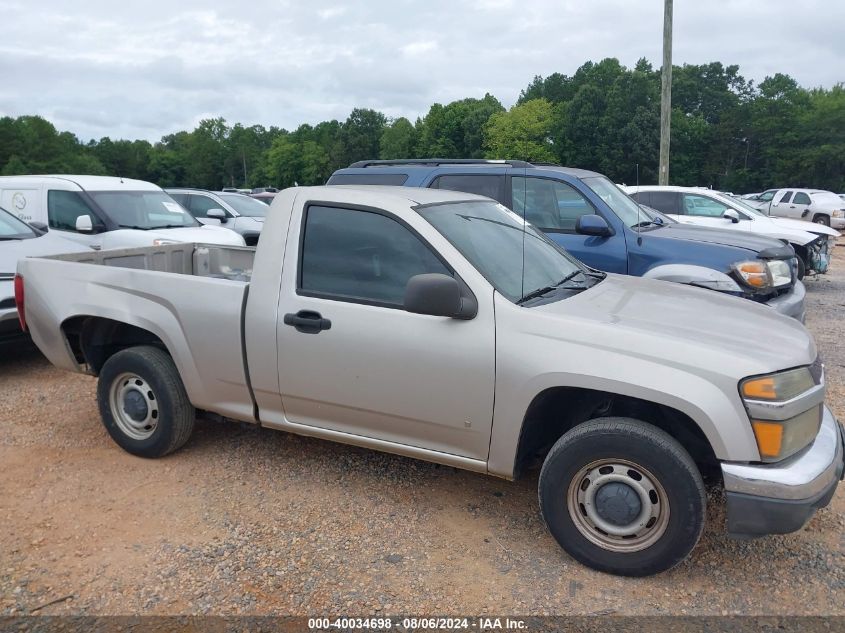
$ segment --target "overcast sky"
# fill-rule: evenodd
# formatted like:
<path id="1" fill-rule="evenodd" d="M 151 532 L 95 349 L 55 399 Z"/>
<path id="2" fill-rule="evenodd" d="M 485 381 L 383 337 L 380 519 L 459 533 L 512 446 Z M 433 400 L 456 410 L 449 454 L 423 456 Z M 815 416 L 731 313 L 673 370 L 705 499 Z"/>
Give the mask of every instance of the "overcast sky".
<path id="1" fill-rule="evenodd" d="M 585 61 L 616 57 L 629 68 L 642 56 L 660 68 L 663 0 L 386 0 L 305 2 L 282 0 L 226 2 L 219 0 L 154 0 L 119 2 L 112 0 L 0 0 L 3 28 L 0 45 L 0 115 L 38 114 L 85 140 L 103 137 L 157 140 L 164 134 L 193 127 L 202 118 L 221 116 L 231 123 L 274 125 L 289 128 L 333 118 L 344 120 L 353 107 L 373 107 L 392 117 L 423 115 L 431 104 L 492 93 L 509 107 L 535 74 L 572 73 Z M 742 75 L 758 82 L 776 71 L 790 74 L 806 87 L 829 87 L 845 79 L 845 2 L 838 0 L 675 0 L 674 64 L 716 62 L 739 64 Z"/>

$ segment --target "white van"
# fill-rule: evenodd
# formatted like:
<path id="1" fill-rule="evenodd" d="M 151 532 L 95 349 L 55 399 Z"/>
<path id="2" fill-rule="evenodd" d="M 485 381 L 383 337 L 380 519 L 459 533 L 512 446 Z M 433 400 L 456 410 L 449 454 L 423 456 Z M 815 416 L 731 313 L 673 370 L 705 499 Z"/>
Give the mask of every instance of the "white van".
<path id="1" fill-rule="evenodd" d="M 65 237 L 95 249 L 106 249 L 156 245 L 179 242 L 196 242 L 236 246 L 245 246 L 243 238 L 232 230 L 218 226 L 202 226 L 176 202 L 158 186 L 145 181 L 114 177 L 77 175 L 0 176 L 0 205 L 30 224 L 61 233 Z"/>

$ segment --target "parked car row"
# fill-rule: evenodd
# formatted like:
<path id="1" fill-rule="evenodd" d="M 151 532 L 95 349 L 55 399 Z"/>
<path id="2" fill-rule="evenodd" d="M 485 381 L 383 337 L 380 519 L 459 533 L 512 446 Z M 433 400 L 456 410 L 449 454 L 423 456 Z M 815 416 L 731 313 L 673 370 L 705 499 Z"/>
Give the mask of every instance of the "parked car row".
<path id="1" fill-rule="evenodd" d="M 806 272 L 824 274 L 828 268 L 832 249 L 839 232 L 825 225 L 784 218 L 770 217 L 739 199 L 722 193 L 706 189 L 668 186 L 644 186 L 623 188 L 633 199 L 658 210 L 683 223 L 749 232 L 774 238 L 792 245 L 797 257 L 799 279 L 803 279 Z"/>
<path id="2" fill-rule="evenodd" d="M 744 201 L 748 204 L 770 216 L 805 220 L 839 229 L 845 228 L 845 205 L 841 196 L 829 191 L 811 189 L 791 188 L 771 189 L 759 193 L 743 196 Z"/>
<path id="3" fill-rule="evenodd" d="M 519 162 L 417 160 L 361 163 L 334 173 L 326 187 L 291 188 L 275 195 L 256 248 L 173 243 L 29 258 L 19 262 L 14 283 L 19 320 L 48 359 L 59 368 L 98 376 L 97 397 L 104 426 L 117 444 L 134 455 L 156 458 L 173 452 L 190 439 L 196 409 L 285 431 L 373 448 L 512 479 L 540 458 L 539 510 L 555 540 L 575 559 L 605 572 L 634 576 L 658 573 L 684 560 L 701 536 L 706 511 L 705 476 L 726 491 L 728 532 L 742 538 L 795 531 L 831 499 L 845 471 L 845 432 L 825 405 L 824 369 L 812 338 L 802 324 L 803 295 L 794 248 L 780 240 L 743 231 L 686 225 L 637 203 L 603 176 L 592 172 Z"/>

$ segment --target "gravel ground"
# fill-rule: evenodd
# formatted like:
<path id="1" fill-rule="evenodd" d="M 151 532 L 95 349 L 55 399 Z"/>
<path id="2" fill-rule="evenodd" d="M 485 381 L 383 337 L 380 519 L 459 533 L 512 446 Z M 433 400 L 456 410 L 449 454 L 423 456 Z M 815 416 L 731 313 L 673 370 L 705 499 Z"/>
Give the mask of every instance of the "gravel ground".
<path id="1" fill-rule="evenodd" d="M 710 492 L 707 525 L 702 541 L 687 561 L 673 571 L 648 579 L 623 579 L 591 571 L 563 554 L 543 526 L 537 510 L 537 472 L 513 483 L 409 459 L 243 425 L 201 421 L 189 445 L 169 458 L 150 462 L 119 451 L 102 428 L 96 408 L 94 379 L 55 370 L 30 346 L 0 350 L 0 460 L 5 474 L 0 482 L 0 614 L 180 614 L 191 613 L 300 615 L 326 613 L 353 615 L 474 613 L 553 614 L 845 614 L 845 487 L 799 534 L 736 542 L 725 536 L 721 494 Z M 838 321 L 845 305 L 845 237 L 836 250 L 832 273 L 808 283 L 808 323 L 828 364 L 829 404 L 840 418 L 845 418 L 845 353 Z"/>

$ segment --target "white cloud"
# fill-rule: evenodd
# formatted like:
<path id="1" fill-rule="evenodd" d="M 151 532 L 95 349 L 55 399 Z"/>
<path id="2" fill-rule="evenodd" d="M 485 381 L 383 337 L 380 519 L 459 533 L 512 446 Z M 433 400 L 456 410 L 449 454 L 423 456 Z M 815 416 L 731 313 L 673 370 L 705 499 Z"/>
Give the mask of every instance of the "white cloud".
<path id="1" fill-rule="evenodd" d="M 393 116 L 417 117 L 433 103 L 492 93 L 509 106 L 535 74 L 572 73 L 585 61 L 617 56 L 628 67 L 644 56 L 659 68 L 661 56 L 662 3 L 621 0 L 476 0 L 469 2 L 403 0 L 325 1 L 317 6 L 292 0 L 256 0 L 247 7 L 218 0 L 159 0 L 116 4 L 111 0 L 88 0 L 84 3 L 43 0 L 36 5 L 26 0 L 0 0 L 6 27 L 0 40 L 0 115 L 40 114 L 85 139 L 103 136 L 156 139 L 164 134 L 191 127 L 201 114 L 223 116 L 231 122 L 294 127 L 331 118 L 345 119 L 352 107 L 373 107 Z M 829 86 L 845 80 L 845 39 L 841 38 L 845 2 L 806 0 L 799 11 L 787 0 L 715 0 L 705 3 L 675 3 L 674 62 L 739 64 L 744 77 L 758 81 L 775 72 L 789 73 L 805 86 Z"/>
<path id="2" fill-rule="evenodd" d="M 436 41 L 428 40 L 426 41 L 421 41 L 413 42 L 402 47 L 401 50 L 407 56 L 419 56 L 434 51 L 438 48 L 438 44 Z"/>

